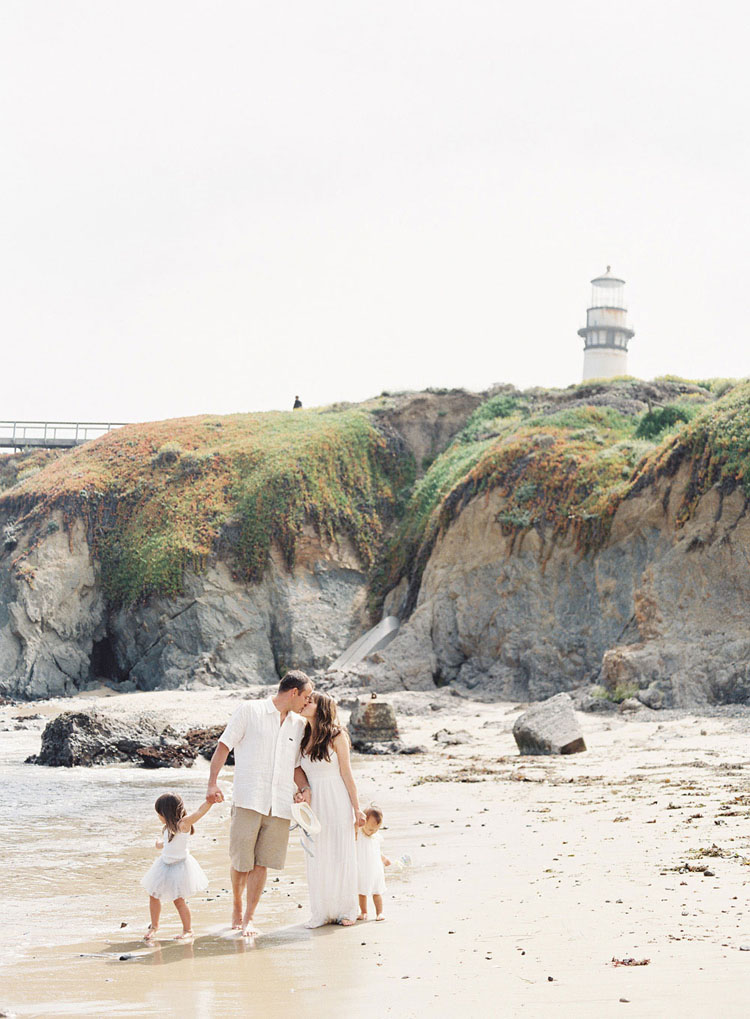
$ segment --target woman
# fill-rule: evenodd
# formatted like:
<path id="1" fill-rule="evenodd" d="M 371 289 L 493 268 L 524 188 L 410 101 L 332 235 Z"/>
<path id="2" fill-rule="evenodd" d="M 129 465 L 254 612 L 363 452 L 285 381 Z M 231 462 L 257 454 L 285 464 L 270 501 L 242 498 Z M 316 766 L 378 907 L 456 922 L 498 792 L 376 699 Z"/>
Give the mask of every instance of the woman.
<path id="1" fill-rule="evenodd" d="M 355 844 L 355 826 L 363 824 L 366 819 L 359 806 L 356 787 L 351 770 L 348 737 L 338 723 L 335 701 L 324 693 L 315 692 L 302 713 L 307 722 L 301 749 L 302 757 L 301 764 L 309 781 L 313 809 L 321 824 L 321 831 L 314 837 L 313 856 L 307 853 L 307 872 L 311 915 L 306 927 L 316 927 L 331 923 L 347 926 L 354 924 L 357 913 L 357 890 Z"/>

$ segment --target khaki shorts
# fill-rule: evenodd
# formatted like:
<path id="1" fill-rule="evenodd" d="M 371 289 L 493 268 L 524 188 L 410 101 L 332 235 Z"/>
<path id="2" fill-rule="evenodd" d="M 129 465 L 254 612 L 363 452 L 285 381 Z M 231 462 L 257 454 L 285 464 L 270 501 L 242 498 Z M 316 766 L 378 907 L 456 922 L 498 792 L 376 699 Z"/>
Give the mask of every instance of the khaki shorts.
<path id="1" fill-rule="evenodd" d="M 230 840 L 230 862 L 233 869 L 240 872 L 249 872 L 256 866 L 280 870 L 284 868 L 288 844 L 290 824 L 289 820 L 269 815 L 265 816 L 254 810 L 233 805 L 231 811 Z"/>

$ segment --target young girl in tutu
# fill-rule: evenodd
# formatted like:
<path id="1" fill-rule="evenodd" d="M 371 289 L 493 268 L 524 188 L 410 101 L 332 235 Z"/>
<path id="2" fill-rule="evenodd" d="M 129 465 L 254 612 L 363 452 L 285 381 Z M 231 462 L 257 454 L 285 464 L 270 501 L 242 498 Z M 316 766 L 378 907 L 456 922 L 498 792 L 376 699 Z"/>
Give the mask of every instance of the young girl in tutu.
<path id="1" fill-rule="evenodd" d="M 191 916 L 186 900 L 189 896 L 208 887 L 208 881 L 201 867 L 190 854 L 188 842 L 194 831 L 193 825 L 208 812 L 212 804 L 206 800 L 192 815 L 187 815 L 182 798 L 177 794 L 165 793 L 156 799 L 155 810 L 163 826 L 162 835 L 156 842 L 156 848 L 162 850 L 160 857 L 156 860 L 140 882 L 149 894 L 150 923 L 145 936 L 146 941 L 152 941 L 158 931 L 162 899 L 173 900 L 183 925 L 183 933 L 175 940 L 188 940 L 192 939 Z"/>
<path id="2" fill-rule="evenodd" d="M 382 854 L 382 837 L 379 832 L 383 819 L 382 811 L 376 807 L 371 807 L 365 810 L 365 824 L 356 831 L 356 854 L 357 858 L 359 913 L 358 920 L 367 920 L 367 897 L 372 896 L 377 921 L 385 920 L 382 896 L 385 891 L 385 883 L 384 866 L 390 866 L 390 860 Z"/>

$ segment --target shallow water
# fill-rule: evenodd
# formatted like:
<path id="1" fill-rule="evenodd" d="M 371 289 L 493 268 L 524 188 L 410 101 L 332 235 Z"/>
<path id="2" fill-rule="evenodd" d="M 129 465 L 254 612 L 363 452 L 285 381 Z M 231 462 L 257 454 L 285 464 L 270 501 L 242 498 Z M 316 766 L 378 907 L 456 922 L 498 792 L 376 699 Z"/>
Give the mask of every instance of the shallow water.
<path id="1" fill-rule="evenodd" d="M 189 807 L 201 804 L 205 794 L 209 763 L 201 760 L 189 769 L 144 770 L 132 767 L 52 768 L 23 764 L 24 757 L 38 749 L 38 733 L 3 733 L 0 745 L 0 782 L 5 793 L 0 799 L 0 857 L 3 869 L 2 915 L 0 919 L 0 978 L 3 966 L 42 948 L 110 937 L 124 925 L 140 934 L 147 922 L 147 897 L 138 883 L 155 856 L 154 842 L 160 828 L 152 804 L 163 791 L 178 791 Z M 216 805 L 197 827 L 190 848 L 210 877 L 209 891 L 193 900 L 194 913 L 207 903 L 218 904 L 229 896 L 227 849 L 230 804 Z M 299 921 L 300 903 L 306 909 L 306 899 L 291 893 L 304 890 L 300 882 L 304 864 L 300 847 L 291 839 L 288 870 L 284 872 L 284 894 L 271 877 L 263 906 L 267 914 L 289 913 L 289 918 Z M 174 924 L 172 904 L 165 904 L 163 916 L 165 927 Z M 221 910 L 222 920 L 230 907 Z"/>
<path id="2" fill-rule="evenodd" d="M 143 770 L 135 767 L 49 768 L 22 763 L 39 748 L 43 720 L 34 728 L 0 733 L 0 857 L 3 873 L 0 919 L 0 1006 L 19 1016 L 218 1016 L 247 1014 L 243 1002 L 252 987 L 255 1003 L 283 1015 L 298 996 L 325 991 L 332 977 L 320 971 L 320 963 L 330 957 L 337 936 L 360 945 L 360 935 L 333 926 L 309 932 L 303 925 L 308 913 L 304 854 L 297 836 L 291 835 L 286 870 L 270 874 L 257 916 L 265 935 L 251 943 L 229 933 L 231 902 L 228 875 L 229 802 L 215 806 L 197 826 L 190 848 L 210 878 L 209 890 L 191 900 L 195 941 L 188 945 L 171 940 L 182 929 L 171 902 L 163 905 L 159 944 L 148 948 L 141 938 L 148 922 L 148 899 L 138 883 L 157 853 L 153 842 L 161 829 L 152 806 L 157 796 L 168 789 L 181 793 L 189 808 L 203 802 L 209 765 L 201 759 L 190 769 Z M 342 1000 L 354 1005 L 363 962 L 356 950 L 336 960 L 336 985 Z M 226 769 L 221 781 L 229 799 L 231 769 Z M 355 771 L 369 771 L 367 762 L 354 761 Z M 395 879 L 406 892 L 408 877 Z"/>

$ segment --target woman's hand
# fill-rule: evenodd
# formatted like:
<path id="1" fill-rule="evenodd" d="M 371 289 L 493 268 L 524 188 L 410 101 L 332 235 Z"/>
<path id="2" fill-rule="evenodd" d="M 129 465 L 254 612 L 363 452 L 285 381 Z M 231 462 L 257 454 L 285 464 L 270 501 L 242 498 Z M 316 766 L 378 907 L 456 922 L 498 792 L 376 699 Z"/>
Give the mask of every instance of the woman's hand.
<path id="1" fill-rule="evenodd" d="M 355 812 L 356 821 L 355 819 L 355 827 L 362 827 L 366 822 L 366 816 L 361 809 L 357 809 Z"/>

